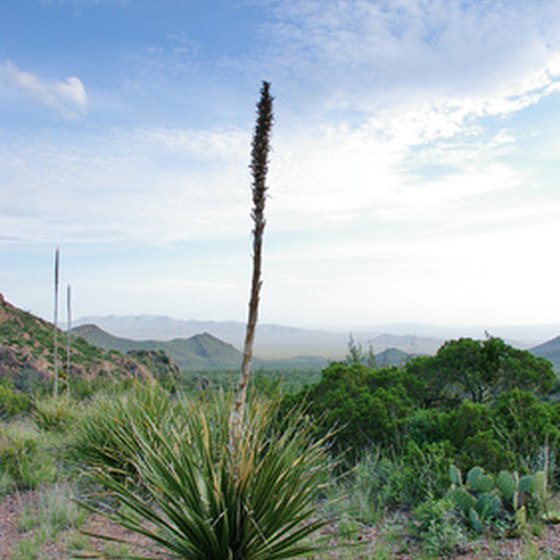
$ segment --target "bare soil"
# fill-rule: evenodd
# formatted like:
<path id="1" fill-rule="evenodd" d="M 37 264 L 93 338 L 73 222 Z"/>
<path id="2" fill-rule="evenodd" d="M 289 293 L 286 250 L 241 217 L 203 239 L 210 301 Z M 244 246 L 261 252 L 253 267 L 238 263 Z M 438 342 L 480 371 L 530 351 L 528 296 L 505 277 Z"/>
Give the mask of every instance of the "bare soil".
<path id="1" fill-rule="evenodd" d="M 89 533 L 106 536 L 126 541 L 127 552 L 135 554 L 145 554 L 164 560 L 169 558 L 152 544 L 148 539 L 130 532 L 100 516 L 91 514 L 79 532 L 75 530 L 59 533 L 54 541 L 47 541 L 41 548 L 40 560 L 70 560 L 79 554 L 83 557 L 96 557 L 96 553 L 106 552 L 111 546 L 114 550 L 118 545 L 110 545 L 106 540 L 90 536 Z M 482 540 L 471 544 L 451 558 L 466 560 L 544 560 L 560 560 L 560 525 L 544 525 L 538 536 L 531 536 L 524 539 Z M 18 492 L 0 499 L 0 560 L 10 560 L 19 541 L 34 536 L 32 531 L 23 533 L 18 531 L 17 521 L 26 506 L 31 504 L 36 497 L 35 492 Z M 375 552 L 378 544 L 382 538 L 382 529 L 376 527 L 363 529 L 354 541 L 362 543 L 359 547 L 342 547 L 335 527 L 327 526 L 323 531 L 323 537 L 328 539 L 329 549 L 318 557 L 325 560 L 341 558 L 369 560 L 375 558 Z M 396 539 L 391 546 L 391 558 L 398 560 L 416 560 L 421 557 L 426 560 L 426 554 L 421 554 L 412 543 L 407 543 L 404 537 Z M 76 535 L 82 533 L 82 543 L 78 552 L 72 548 Z"/>

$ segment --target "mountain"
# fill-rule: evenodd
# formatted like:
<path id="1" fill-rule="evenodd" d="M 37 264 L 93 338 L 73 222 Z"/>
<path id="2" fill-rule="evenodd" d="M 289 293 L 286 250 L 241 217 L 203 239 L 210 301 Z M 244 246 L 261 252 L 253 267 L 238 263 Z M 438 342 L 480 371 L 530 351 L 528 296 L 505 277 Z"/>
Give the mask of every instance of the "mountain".
<path id="1" fill-rule="evenodd" d="M 560 371 L 560 336 L 558 336 L 544 343 L 534 347 L 530 348 L 530 352 L 537 356 L 545 358 L 552 362 L 556 371 Z"/>
<path id="2" fill-rule="evenodd" d="M 201 332 L 206 332 L 231 345 L 238 349 L 242 348 L 245 334 L 245 324 L 240 322 L 186 321 L 157 315 L 121 316 L 84 317 L 75 322 L 76 326 L 92 323 L 118 337 L 137 340 L 157 340 L 161 341 L 191 337 Z M 307 356 L 315 356 L 324 360 L 344 358 L 348 351 L 349 332 L 304 329 L 271 324 L 262 324 L 257 327 L 255 346 L 255 353 L 258 358 L 268 361 Z M 353 331 L 352 335 L 355 342 L 368 348 L 370 344 L 374 352 L 378 353 L 390 348 L 395 348 L 407 353 L 416 354 L 434 354 L 444 340 L 411 334 L 393 334 L 385 332 L 380 328 L 364 331 Z"/>
<path id="3" fill-rule="evenodd" d="M 95 325 L 87 324 L 72 329 L 71 334 L 75 337 L 82 337 L 90 343 L 106 350 L 117 350 L 121 352 L 156 351 L 163 351 L 183 370 L 193 371 L 198 370 L 217 370 L 238 369 L 241 363 L 242 354 L 231 345 L 224 342 L 209 333 L 197 334 L 187 339 L 178 338 L 167 341 L 155 340 L 146 340 L 138 341 L 112 335 Z"/>
<path id="4" fill-rule="evenodd" d="M 54 372 L 53 344 L 54 336 L 54 325 L 12 305 L 0 293 L 0 378 L 7 377 L 19 388 L 29 388 L 30 384 L 45 382 L 53 378 Z M 116 379 L 135 377 L 145 380 L 153 379 L 153 371 L 161 372 L 161 356 L 149 354 L 136 361 L 133 356 L 127 356 L 117 352 L 107 352 L 81 338 L 70 339 L 70 375 L 79 377 L 86 380 L 92 380 L 98 376 Z M 67 341 L 65 332 L 57 329 L 57 335 L 59 342 L 59 372 L 67 374 Z M 169 364 L 168 370 L 173 372 L 173 364 Z"/>

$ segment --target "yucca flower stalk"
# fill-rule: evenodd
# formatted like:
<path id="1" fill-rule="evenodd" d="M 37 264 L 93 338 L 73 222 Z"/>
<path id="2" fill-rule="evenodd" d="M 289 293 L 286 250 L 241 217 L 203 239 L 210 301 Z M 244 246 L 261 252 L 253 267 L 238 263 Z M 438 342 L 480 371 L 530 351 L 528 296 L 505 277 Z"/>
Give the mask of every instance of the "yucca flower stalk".
<path id="1" fill-rule="evenodd" d="M 245 338 L 241 371 L 237 387 L 236 395 L 229 422 L 229 447 L 234 454 L 243 435 L 245 405 L 247 398 L 247 390 L 250 374 L 250 368 L 253 352 L 253 347 L 257 323 L 261 285 L 262 253 L 264 230 L 266 222 L 264 216 L 267 186 L 266 181 L 270 148 L 270 134 L 273 121 L 272 98 L 270 94 L 270 84 L 264 80 L 261 88 L 260 99 L 257 106 L 257 121 L 253 137 L 250 168 L 252 175 L 252 198 L 253 206 L 251 214 L 254 225 L 253 232 L 253 265 L 248 319 Z"/>
<path id="2" fill-rule="evenodd" d="M 68 283 L 67 288 L 66 308 L 67 316 L 66 348 L 67 352 L 66 374 L 67 392 L 70 393 L 70 385 L 71 363 L 71 336 L 72 320 L 71 297 L 71 287 Z"/>
<path id="3" fill-rule="evenodd" d="M 59 361 L 58 356 L 58 321 L 59 299 L 59 273 L 60 251 L 57 246 L 55 253 L 54 274 L 54 313 L 53 322 L 54 326 L 53 333 L 53 370 L 54 374 L 53 385 L 53 396 L 56 398 L 58 394 Z"/>

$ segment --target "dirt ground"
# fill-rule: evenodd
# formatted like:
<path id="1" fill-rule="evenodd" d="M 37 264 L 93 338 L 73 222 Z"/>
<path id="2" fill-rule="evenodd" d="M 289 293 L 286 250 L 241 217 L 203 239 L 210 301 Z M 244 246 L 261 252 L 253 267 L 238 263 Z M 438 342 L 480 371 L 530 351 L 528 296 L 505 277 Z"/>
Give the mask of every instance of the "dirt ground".
<path id="1" fill-rule="evenodd" d="M 156 549 L 146 538 L 133 534 L 97 515 L 90 515 L 80 530 L 65 531 L 58 534 L 55 541 L 46 541 L 41 550 L 40 560 L 68 560 L 78 557 L 99 557 L 95 553 L 110 552 L 105 558 L 111 558 L 110 550 L 118 551 L 118 544 L 110 544 L 105 540 L 90 536 L 86 533 L 101 534 L 119 539 L 126 539 L 128 553 L 148 554 L 152 557 L 164 560 L 169 557 Z M 540 535 L 521 539 L 508 539 L 488 541 L 483 540 L 470 546 L 452 558 L 464 560 L 496 560 L 500 559 L 521 560 L 560 560 L 560 525 L 544 525 Z M 17 520 L 26 506 L 32 503 L 36 496 L 33 492 L 19 492 L 0 499 L 0 560 L 11 560 L 15 548 L 20 540 L 29 538 L 34 532 L 18 532 Z M 358 539 L 363 544 L 355 548 L 340 547 L 336 529 L 328 526 L 323 531 L 323 535 L 329 542 L 329 550 L 320 555 L 320 559 L 353 558 L 367 560 L 377 558 L 384 558 L 388 560 L 390 556 L 382 555 L 376 556 L 376 547 L 380 532 L 378 528 L 367 528 L 360 532 Z M 410 552 L 415 548 L 396 542 L 391 548 L 390 558 L 401 560 L 416 560 L 420 557 L 427 559 L 425 554 Z M 76 552 L 72 550 L 72 543 L 76 541 L 76 535 L 80 535 L 80 550 Z"/>

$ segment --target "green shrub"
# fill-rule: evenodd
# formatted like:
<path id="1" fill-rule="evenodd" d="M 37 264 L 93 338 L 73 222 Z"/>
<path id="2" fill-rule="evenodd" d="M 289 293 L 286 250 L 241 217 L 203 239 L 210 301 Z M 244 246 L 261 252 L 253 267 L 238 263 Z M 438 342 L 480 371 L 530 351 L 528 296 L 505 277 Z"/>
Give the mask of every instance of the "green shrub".
<path id="1" fill-rule="evenodd" d="M 270 427 L 272 416 L 269 406 L 253 401 L 249 406 L 242 437 L 234 453 L 228 445 L 230 400 L 219 395 L 201 407 L 197 400 L 183 401 L 180 414 L 186 421 L 179 429 L 172 427 L 161 429 L 154 425 L 147 438 L 144 421 L 138 414 L 126 424 L 115 429 L 115 436 L 121 440 L 120 448 L 136 450 L 135 468 L 144 490 L 103 470 L 97 471 L 97 478 L 127 507 L 118 509 L 110 516 L 131 530 L 148 536 L 177 558 L 220 559 L 234 558 L 274 560 L 301 556 L 317 548 L 302 541 L 324 524 L 314 516 L 317 500 L 325 479 L 326 452 L 321 442 L 313 443 L 309 438 L 309 426 L 300 415 L 294 414 L 286 422 L 283 430 L 276 431 Z"/>
<path id="2" fill-rule="evenodd" d="M 467 536 L 460 520 L 457 515 L 454 502 L 448 498 L 444 498 L 437 500 L 427 500 L 414 509 L 410 525 L 410 534 L 421 543 L 423 550 L 432 557 L 446 557 L 453 556 L 467 543 Z"/>
<path id="3" fill-rule="evenodd" d="M 33 489 L 43 483 L 52 482 L 56 475 L 56 468 L 51 454 L 39 445 L 39 435 L 21 426 L 13 426 L 8 428 L 0 428 L 0 474 L 3 490 L 6 493 L 14 489 Z"/>
<path id="4" fill-rule="evenodd" d="M 14 390 L 3 382 L 0 386 L 0 419 L 5 420 L 9 420 L 25 413 L 29 410 L 30 402 L 28 396 Z"/>
<path id="5" fill-rule="evenodd" d="M 515 462 L 514 468 L 521 470 L 529 470 L 533 459 L 539 455 L 546 441 L 557 445 L 560 438 L 560 431 L 559 426 L 555 419 L 555 411 L 553 406 L 540 400 L 531 392 L 514 389 L 501 395 L 492 409 L 492 414 L 496 427 L 497 434 L 501 441 L 503 447 L 508 450 Z"/>
<path id="6" fill-rule="evenodd" d="M 352 517 L 364 523 L 373 524 L 389 511 L 401 508 L 411 508 L 435 496 L 443 496 L 449 487 L 448 473 L 450 447 L 444 444 L 434 444 L 421 447 L 409 441 L 404 450 L 399 454 L 389 452 L 380 448 L 366 452 L 347 475 L 339 483 L 335 493 L 342 497 L 337 508 L 338 512 L 344 511 Z"/>
<path id="7" fill-rule="evenodd" d="M 76 406 L 72 400 L 67 396 L 60 396 L 58 397 L 49 397 L 34 401 L 32 417 L 35 423 L 41 430 L 61 432 L 66 431 L 72 424 L 77 414 Z"/>
<path id="8" fill-rule="evenodd" d="M 457 464 L 464 470 L 468 470 L 476 466 L 482 466 L 486 469 L 492 472 L 497 472 L 504 469 L 511 469 L 515 468 L 517 461 L 514 453 L 507 449 L 497 436 L 493 430 L 485 430 L 477 433 L 465 439 L 457 454 L 456 459 Z"/>

